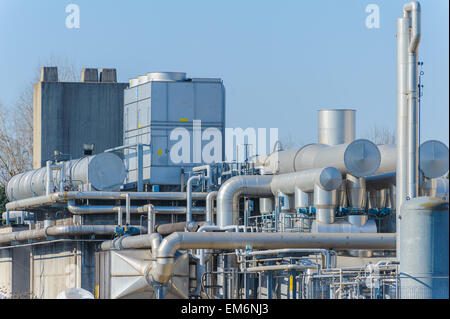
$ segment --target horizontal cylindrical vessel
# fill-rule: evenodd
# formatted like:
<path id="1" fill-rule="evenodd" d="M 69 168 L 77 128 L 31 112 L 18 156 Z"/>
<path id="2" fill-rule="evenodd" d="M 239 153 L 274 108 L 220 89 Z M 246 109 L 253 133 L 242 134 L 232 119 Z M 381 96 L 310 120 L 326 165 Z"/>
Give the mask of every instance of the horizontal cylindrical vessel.
<path id="1" fill-rule="evenodd" d="M 329 109 L 327 110 L 319 110 L 318 119 L 319 121 L 318 126 L 319 130 L 318 134 L 319 138 L 319 144 L 334 145 L 349 143 L 355 140 L 355 115 L 356 111 L 349 109 Z"/>
<path id="2" fill-rule="evenodd" d="M 449 169 L 449 148 L 443 143 L 436 140 L 430 140 L 423 143 L 422 144 L 419 149 L 419 168 L 426 178 L 434 178 L 443 176 Z M 380 167 L 374 175 L 378 175 L 396 172 L 397 149 L 396 145 L 387 144 L 383 145 L 377 145 L 381 155 L 381 160 Z"/>
<path id="3" fill-rule="evenodd" d="M 265 164 L 266 171 L 275 174 L 280 174 L 289 173 L 317 168 L 330 167 L 335 167 L 343 174 L 349 173 L 358 177 L 363 177 L 372 175 L 378 170 L 381 159 L 380 153 L 376 145 L 370 141 L 362 139 L 358 139 L 350 143 L 331 146 L 320 144 L 312 144 L 304 146 L 302 148 L 286 151 L 276 152 L 272 154 L 266 159 Z"/>
<path id="4" fill-rule="evenodd" d="M 439 141 L 434 140 L 423 142 L 419 149 L 419 155 L 420 171 L 428 178 L 435 178 L 440 177 L 447 173 L 449 169 L 449 150 L 447 146 L 443 143 Z"/>
<path id="5" fill-rule="evenodd" d="M 425 197 L 418 197 L 405 202 L 401 207 L 400 220 L 400 243 L 401 249 L 399 253 L 400 258 L 401 284 L 401 299 L 429 299 L 442 298 L 447 299 L 449 295 L 449 212 L 448 199 L 444 200 L 439 198 Z"/>
<path id="6" fill-rule="evenodd" d="M 272 194 L 276 195 L 278 191 L 288 195 L 294 194 L 296 187 L 304 192 L 312 192 L 314 189 L 314 185 L 317 185 L 324 190 L 330 191 L 339 188 L 342 182 L 342 175 L 335 167 L 326 167 L 324 168 L 312 169 L 293 173 L 277 175 L 272 178 L 271 185 Z"/>
<path id="7" fill-rule="evenodd" d="M 119 190 L 126 176 L 126 170 L 122 160 L 116 155 L 112 153 L 102 153 L 97 155 L 85 157 L 75 160 L 64 162 L 64 185 L 70 189 L 74 189 L 81 185 L 90 184 L 94 190 L 102 191 L 115 191 Z M 47 168 L 45 167 L 39 169 L 30 171 L 14 176 L 9 182 L 6 189 L 8 200 L 13 201 L 37 196 L 46 195 Z M 59 169 L 53 169 L 51 178 L 52 185 L 59 186 L 51 190 L 47 193 L 52 193 L 57 190 L 62 191 L 59 187 L 61 178 Z"/>

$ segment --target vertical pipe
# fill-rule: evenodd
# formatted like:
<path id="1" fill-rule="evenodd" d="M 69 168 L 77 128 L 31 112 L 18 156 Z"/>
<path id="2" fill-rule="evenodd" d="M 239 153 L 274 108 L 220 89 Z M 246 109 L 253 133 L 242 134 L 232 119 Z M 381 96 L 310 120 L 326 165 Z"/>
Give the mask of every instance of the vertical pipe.
<path id="1" fill-rule="evenodd" d="M 52 184 L 53 180 L 52 175 L 52 169 L 51 167 L 52 163 L 51 161 L 47 161 L 46 164 L 46 195 L 48 195 L 52 193 Z"/>
<path id="2" fill-rule="evenodd" d="M 122 226 L 123 224 L 123 220 L 122 222 L 123 215 L 122 208 L 123 207 L 119 206 L 118 211 L 118 226 Z"/>
<path id="3" fill-rule="evenodd" d="M 416 88 L 417 84 L 417 58 L 416 53 L 408 53 L 408 145 L 407 168 L 407 197 L 412 198 L 417 196 L 418 165 L 418 125 L 417 118 L 418 114 L 417 101 L 417 92 Z"/>
<path id="4" fill-rule="evenodd" d="M 152 234 L 154 229 L 154 221 L 155 215 L 154 206 L 150 204 L 148 206 L 148 234 Z"/>
<path id="5" fill-rule="evenodd" d="M 61 162 L 60 165 L 60 186 L 59 188 L 60 192 L 64 192 L 65 180 L 65 162 Z"/>
<path id="6" fill-rule="evenodd" d="M 189 225 L 192 221 L 192 185 L 194 181 L 199 181 L 203 178 L 199 175 L 196 175 L 189 178 L 187 184 L 187 191 L 186 198 L 187 202 L 186 215 L 186 228 L 189 229 Z"/>
<path id="7" fill-rule="evenodd" d="M 126 194 L 126 224 L 127 226 L 131 224 L 131 210 L 130 199 L 130 195 L 128 194 Z"/>
<path id="8" fill-rule="evenodd" d="M 214 213 L 213 215 L 214 209 L 214 201 L 217 197 L 217 191 L 211 191 L 213 192 L 209 192 L 206 198 L 206 221 L 212 223 L 214 222 Z"/>
<path id="9" fill-rule="evenodd" d="M 138 149 L 137 154 L 137 159 L 138 163 L 137 164 L 138 172 L 138 176 L 137 191 L 139 192 L 143 192 L 143 144 L 138 144 L 137 149 Z"/>
<path id="10" fill-rule="evenodd" d="M 400 208 L 405 200 L 406 198 L 406 176 L 407 162 L 406 158 L 407 150 L 407 133 L 406 133 L 408 117 L 408 113 L 406 104 L 407 100 L 406 91 L 407 93 L 407 59 L 409 32 L 409 19 L 405 18 L 399 18 L 397 21 L 397 102 L 397 156 L 396 179 L 396 201 L 395 199 L 397 234 L 397 251 L 400 251 L 400 226 L 399 228 L 400 222 L 399 218 L 400 214 Z"/>

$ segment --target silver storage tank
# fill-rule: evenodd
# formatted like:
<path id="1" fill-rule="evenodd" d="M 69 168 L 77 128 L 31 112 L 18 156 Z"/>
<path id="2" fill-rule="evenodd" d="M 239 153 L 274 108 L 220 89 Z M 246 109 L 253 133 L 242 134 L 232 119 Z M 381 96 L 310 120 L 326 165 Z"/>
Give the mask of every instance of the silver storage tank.
<path id="1" fill-rule="evenodd" d="M 319 144 L 334 145 L 349 143 L 355 140 L 355 115 L 356 111 L 349 109 L 328 109 L 326 110 L 319 110 L 318 119 L 319 121 L 318 126 L 319 130 L 318 134 L 319 140 Z"/>
<path id="2" fill-rule="evenodd" d="M 85 157 L 75 160 L 64 162 L 65 172 L 65 185 L 71 189 L 75 189 L 79 186 L 89 184 L 94 190 L 103 191 L 118 191 L 122 185 L 126 175 L 125 167 L 121 158 L 112 153 L 101 153 L 101 154 Z M 9 182 L 6 189 L 6 193 L 9 200 L 13 201 L 47 194 L 46 193 L 47 169 L 48 168 L 44 167 L 39 169 L 30 171 L 14 176 Z M 59 189 L 60 181 L 60 170 L 52 170 L 52 179 L 53 189 L 49 192 L 64 191 Z"/>
<path id="3" fill-rule="evenodd" d="M 402 205 L 399 219 L 400 225 L 400 243 L 401 249 L 399 253 L 400 257 L 401 285 L 401 299 L 436 299 L 449 298 L 449 213 L 448 197 L 418 197 L 411 200 L 407 201 Z"/>

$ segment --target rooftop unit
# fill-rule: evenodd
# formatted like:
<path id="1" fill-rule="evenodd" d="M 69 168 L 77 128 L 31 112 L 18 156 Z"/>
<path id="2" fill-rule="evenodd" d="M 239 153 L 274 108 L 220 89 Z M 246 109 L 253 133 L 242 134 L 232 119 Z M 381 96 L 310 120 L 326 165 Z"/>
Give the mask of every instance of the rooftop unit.
<path id="1" fill-rule="evenodd" d="M 155 72 L 130 80 L 130 86 L 124 91 L 124 145 L 129 146 L 139 144 L 144 144 L 143 155 L 143 179 L 145 184 L 158 185 L 180 185 L 183 170 L 188 171 L 194 166 L 204 164 L 203 160 L 197 150 L 192 149 L 194 144 L 190 141 L 190 162 L 174 163 L 170 157 L 170 149 L 180 140 L 171 140 L 170 136 L 173 129 L 182 128 L 187 130 L 191 139 L 203 135 L 192 134 L 194 121 L 201 121 L 201 134 L 210 128 L 217 128 L 224 137 L 225 119 L 225 90 L 221 79 L 212 78 L 208 79 L 190 79 L 186 77 L 186 73 L 176 72 Z M 138 150 L 133 148 L 129 148 L 124 151 L 128 175 L 126 181 L 127 186 L 133 187 L 138 181 Z M 206 140 L 201 142 L 202 148 L 210 141 Z"/>

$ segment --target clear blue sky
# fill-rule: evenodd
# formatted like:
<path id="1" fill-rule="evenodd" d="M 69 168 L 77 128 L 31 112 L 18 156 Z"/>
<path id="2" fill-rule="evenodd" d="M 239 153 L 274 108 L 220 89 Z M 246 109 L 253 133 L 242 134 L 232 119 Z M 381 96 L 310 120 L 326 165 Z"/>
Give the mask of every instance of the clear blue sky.
<path id="1" fill-rule="evenodd" d="M 151 71 L 184 71 L 191 77 L 221 77 L 227 89 L 227 127 L 279 127 L 281 139 L 292 137 L 298 145 L 317 141 L 317 108 L 357 108 L 357 135 L 361 138 L 374 123 L 395 129 L 396 105 L 396 19 L 401 16 L 403 1 L 350 0 L 268 1 L 203 0 L 177 1 L 48 0 L 0 0 L 0 100 L 6 105 L 12 105 L 27 81 L 32 77 L 38 63 L 52 56 L 65 57 L 83 67 L 116 67 L 121 82 Z M 448 145 L 449 113 L 449 4 L 448 0 L 422 0 L 422 39 L 419 55 L 424 64 L 424 91 L 422 115 L 422 140 L 439 139 Z M 79 5 L 81 13 L 81 29 L 67 29 L 65 7 L 71 3 Z M 366 6 L 372 2 L 380 6 L 380 29 L 366 29 Z"/>

